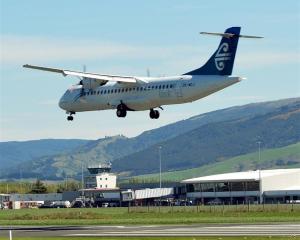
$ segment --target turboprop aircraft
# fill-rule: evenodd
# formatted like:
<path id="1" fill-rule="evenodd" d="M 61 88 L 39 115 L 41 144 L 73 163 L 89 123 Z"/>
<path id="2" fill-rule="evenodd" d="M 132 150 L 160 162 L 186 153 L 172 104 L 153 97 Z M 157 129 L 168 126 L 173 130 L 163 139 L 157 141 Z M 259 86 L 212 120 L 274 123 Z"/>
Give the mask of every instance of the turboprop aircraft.
<path id="1" fill-rule="evenodd" d="M 243 78 L 236 76 L 231 76 L 239 38 L 241 37 L 250 38 L 260 38 L 262 37 L 252 36 L 240 35 L 240 27 L 230 27 L 223 33 L 200 32 L 204 34 L 223 37 L 217 49 L 205 64 L 201 67 L 178 76 L 158 77 L 144 77 L 128 76 L 110 75 L 75 71 L 29 65 L 23 65 L 22 67 L 57 73 L 61 73 L 64 76 L 75 76 L 81 78 L 80 82 L 66 91 L 59 101 L 59 107 L 66 111 L 68 115 L 67 120 L 72 122 L 74 114 L 78 112 L 116 109 L 117 116 L 124 118 L 128 111 L 138 111 L 151 110 L 149 115 L 151 119 L 158 119 L 160 114 L 156 108 L 162 109 L 163 105 L 179 104 L 191 102 L 198 100 L 227 87 L 241 81 Z"/>

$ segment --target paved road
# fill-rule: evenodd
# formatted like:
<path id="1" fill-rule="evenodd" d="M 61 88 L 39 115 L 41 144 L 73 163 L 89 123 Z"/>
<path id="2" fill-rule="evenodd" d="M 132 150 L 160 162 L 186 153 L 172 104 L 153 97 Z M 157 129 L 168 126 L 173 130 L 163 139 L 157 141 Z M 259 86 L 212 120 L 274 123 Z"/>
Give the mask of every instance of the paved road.
<path id="1" fill-rule="evenodd" d="M 13 236 L 20 237 L 30 237 L 37 236 L 35 237 L 52 236 L 69 236 L 70 238 L 76 236 L 296 236 L 294 235 L 300 236 L 300 224 L 273 224 L 253 225 L 223 224 L 210 225 L 198 224 L 192 225 L 175 225 L 131 226 L 52 226 L 38 227 L 28 226 L 0 227 L 0 237 L 8 236 L 9 229 L 13 229 Z"/>

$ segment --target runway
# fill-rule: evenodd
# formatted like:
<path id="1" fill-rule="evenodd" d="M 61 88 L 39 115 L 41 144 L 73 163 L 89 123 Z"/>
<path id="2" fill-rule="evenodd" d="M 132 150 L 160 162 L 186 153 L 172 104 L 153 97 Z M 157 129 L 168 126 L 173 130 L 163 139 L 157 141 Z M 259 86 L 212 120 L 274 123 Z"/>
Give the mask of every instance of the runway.
<path id="1" fill-rule="evenodd" d="M 71 238 L 77 236 L 85 237 L 86 236 L 129 236 L 300 236 L 300 224 L 264 224 L 260 225 L 256 224 L 255 225 L 245 224 L 216 224 L 212 225 L 196 224 L 191 225 L 152 225 L 138 226 L 134 225 L 128 226 L 41 226 L 26 226 L 0 227 L 0 237 L 4 237 L 8 236 L 8 232 L 11 228 L 13 232 L 13 236 L 18 237 L 43 237 L 48 236 L 57 237 L 66 236 Z"/>

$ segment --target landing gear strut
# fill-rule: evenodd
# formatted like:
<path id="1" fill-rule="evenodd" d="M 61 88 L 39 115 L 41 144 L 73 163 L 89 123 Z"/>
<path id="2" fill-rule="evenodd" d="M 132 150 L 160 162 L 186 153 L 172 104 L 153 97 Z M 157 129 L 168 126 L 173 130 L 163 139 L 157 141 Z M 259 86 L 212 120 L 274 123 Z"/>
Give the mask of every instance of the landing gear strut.
<path id="1" fill-rule="evenodd" d="M 73 119 L 74 119 L 72 115 L 77 113 L 73 112 L 68 112 L 66 113 L 70 115 L 67 117 L 68 122 L 69 121 L 73 121 Z"/>
<path id="2" fill-rule="evenodd" d="M 149 115 L 151 119 L 158 119 L 160 115 L 158 110 L 156 110 L 150 109 L 150 114 Z"/>
<path id="3" fill-rule="evenodd" d="M 116 116 L 117 115 L 119 117 L 124 117 L 122 118 L 126 117 L 127 112 L 126 107 L 125 105 L 121 103 L 121 104 L 117 106 Z"/>

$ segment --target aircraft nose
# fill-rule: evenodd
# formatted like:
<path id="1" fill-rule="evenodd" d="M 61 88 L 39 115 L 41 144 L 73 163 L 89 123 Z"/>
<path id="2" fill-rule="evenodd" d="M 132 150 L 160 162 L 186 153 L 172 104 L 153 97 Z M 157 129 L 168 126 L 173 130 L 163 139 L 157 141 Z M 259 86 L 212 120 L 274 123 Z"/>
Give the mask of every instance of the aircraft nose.
<path id="1" fill-rule="evenodd" d="M 58 104 L 61 109 L 66 110 L 68 109 L 66 109 L 67 107 L 67 103 L 63 97 L 62 97 L 59 102 L 59 104 Z"/>

